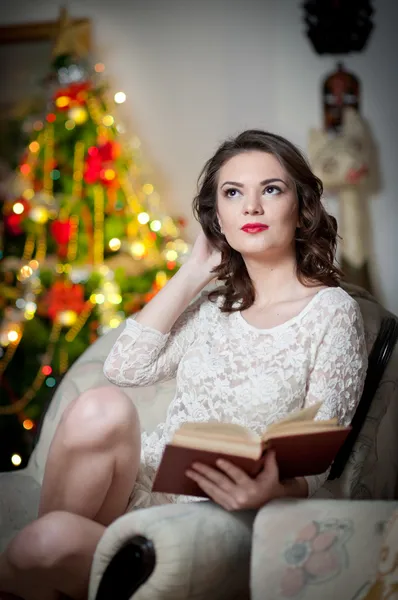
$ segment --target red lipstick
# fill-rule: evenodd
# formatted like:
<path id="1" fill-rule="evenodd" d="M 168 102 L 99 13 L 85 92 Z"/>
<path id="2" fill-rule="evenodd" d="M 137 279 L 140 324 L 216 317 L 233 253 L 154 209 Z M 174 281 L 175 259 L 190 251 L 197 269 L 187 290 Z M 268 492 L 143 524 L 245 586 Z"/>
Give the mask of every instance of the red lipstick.
<path id="1" fill-rule="evenodd" d="M 268 229 L 269 227 L 268 225 L 261 223 L 247 223 L 241 228 L 244 232 L 252 234 L 261 232 Z"/>

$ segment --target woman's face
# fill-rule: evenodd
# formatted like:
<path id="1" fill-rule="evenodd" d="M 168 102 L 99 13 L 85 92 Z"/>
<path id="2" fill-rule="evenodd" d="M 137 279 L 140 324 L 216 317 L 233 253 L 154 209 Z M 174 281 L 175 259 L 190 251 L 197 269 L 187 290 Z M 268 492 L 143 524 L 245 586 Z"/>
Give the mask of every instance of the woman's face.
<path id="1" fill-rule="evenodd" d="M 294 250 L 295 231 L 298 224 L 298 202 L 294 185 L 277 159 L 271 154 L 260 151 L 245 151 L 228 160 L 221 168 L 218 175 L 217 192 L 217 214 L 221 230 L 230 246 L 245 257 L 264 258 L 276 258 Z"/>

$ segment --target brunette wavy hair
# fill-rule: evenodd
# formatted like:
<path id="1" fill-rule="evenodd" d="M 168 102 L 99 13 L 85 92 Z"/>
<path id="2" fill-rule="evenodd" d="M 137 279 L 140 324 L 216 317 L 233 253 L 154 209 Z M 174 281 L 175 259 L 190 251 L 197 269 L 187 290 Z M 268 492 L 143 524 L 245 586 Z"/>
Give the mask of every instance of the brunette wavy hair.
<path id="1" fill-rule="evenodd" d="M 217 217 L 217 187 L 220 168 L 231 158 L 241 153 L 251 151 L 260 151 L 271 154 L 277 158 L 295 185 L 299 206 L 299 226 L 296 231 L 295 243 L 297 268 L 297 276 L 303 284 L 309 286 L 324 285 L 334 287 L 338 287 L 342 273 L 335 264 L 335 257 L 337 241 L 337 223 L 335 218 L 327 213 L 321 201 L 323 186 L 321 180 L 314 175 L 304 155 L 291 143 L 281 136 L 260 130 L 247 130 L 223 143 L 205 164 L 198 178 L 198 192 L 193 201 L 193 211 L 211 245 L 221 252 L 221 263 L 214 271 L 215 277 L 224 283 L 208 295 L 212 301 L 222 295 L 223 301 L 221 308 L 222 312 L 232 312 L 249 308 L 255 300 L 255 290 L 241 254 L 232 248 L 220 230 Z M 237 301 L 239 306 L 234 306 Z"/>

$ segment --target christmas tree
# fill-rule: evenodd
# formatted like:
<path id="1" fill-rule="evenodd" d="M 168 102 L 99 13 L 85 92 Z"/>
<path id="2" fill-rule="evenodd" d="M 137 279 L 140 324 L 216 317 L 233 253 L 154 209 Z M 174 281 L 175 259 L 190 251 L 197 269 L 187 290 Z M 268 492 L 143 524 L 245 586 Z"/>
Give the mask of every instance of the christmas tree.
<path id="1" fill-rule="evenodd" d="M 51 75 L 48 80 L 49 99 L 44 117 L 32 119 L 29 143 L 21 158 L 12 188 L 3 203 L 3 243 L 0 276 L 0 438 L 5 439 L 5 432 L 13 430 L 12 437 L 32 435 L 55 387 L 68 368 L 97 337 L 118 326 L 126 316 L 140 309 L 175 273 L 189 247 L 180 236 L 183 222 L 164 214 L 158 192 L 146 174 L 139 141 L 136 136 L 128 145 L 122 138 L 123 131 L 116 118 L 116 105 L 126 99 L 122 91 L 112 97 L 100 78 L 104 67 L 98 62 L 91 73 L 82 56 L 85 52 L 75 48 L 78 36 L 71 36 L 66 22 L 57 41 Z M 29 453 L 21 441 L 19 451 L 1 448 L 2 460 L 1 469 L 24 463 Z"/>

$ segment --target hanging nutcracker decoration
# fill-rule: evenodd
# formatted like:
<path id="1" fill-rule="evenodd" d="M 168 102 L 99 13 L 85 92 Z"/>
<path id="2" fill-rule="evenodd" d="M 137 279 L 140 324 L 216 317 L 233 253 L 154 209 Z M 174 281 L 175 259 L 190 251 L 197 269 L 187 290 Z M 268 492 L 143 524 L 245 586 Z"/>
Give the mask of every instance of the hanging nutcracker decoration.
<path id="1" fill-rule="evenodd" d="M 367 229 L 366 186 L 371 168 L 371 144 L 366 125 L 360 115 L 361 101 L 361 85 L 358 77 L 347 69 L 340 59 L 336 69 L 325 77 L 321 84 L 323 115 L 323 128 L 311 130 L 309 138 L 309 157 L 313 170 L 323 182 L 325 190 L 336 194 L 339 198 L 339 232 L 342 238 L 341 249 L 341 264 L 345 279 L 371 291 L 371 283 L 369 275 L 369 247 Z M 369 0 L 309 0 L 303 3 L 308 38 L 318 54 L 344 55 L 363 50 L 373 29 L 372 21 L 373 9 Z"/>
<path id="2" fill-rule="evenodd" d="M 352 108 L 358 112 L 360 111 L 360 83 L 358 78 L 352 73 L 348 72 L 342 62 L 338 62 L 336 70 L 326 76 L 322 85 L 323 117 L 323 126 L 325 131 L 339 133 L 343 123 L 343 117 L 345 108 Z"/>

